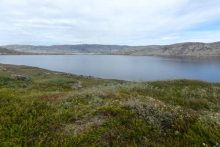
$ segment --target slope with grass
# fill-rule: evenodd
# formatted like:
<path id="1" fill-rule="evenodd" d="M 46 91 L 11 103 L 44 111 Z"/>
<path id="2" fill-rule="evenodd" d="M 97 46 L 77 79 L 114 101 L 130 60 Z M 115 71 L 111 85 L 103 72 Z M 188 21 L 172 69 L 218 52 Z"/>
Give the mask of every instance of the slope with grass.
<path id="1" fill-rule="evenodd" d="M 219 146 L 220 140 L 220 83 L 209 83 L 201 81 L 187 80 L 162 81 L 148 82 L 128 82 L 117 80 L 107 80 L 91 77 L 87 77 L 52 71 L 32 67 L 22 66 L 6 65 L 0 64 L 0 146 L 102 146 L 170 146 Z"/>

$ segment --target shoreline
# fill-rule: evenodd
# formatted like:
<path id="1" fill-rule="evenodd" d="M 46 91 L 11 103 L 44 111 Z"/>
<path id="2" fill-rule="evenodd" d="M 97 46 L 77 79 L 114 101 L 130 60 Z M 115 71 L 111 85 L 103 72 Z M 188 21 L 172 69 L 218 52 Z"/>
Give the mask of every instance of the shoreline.
<path id="1" fill-rule="evenodd" d="M 93 53 L 70 53 L 64 54 L 60 53 L 62 54 L 58 53 L 27 53 L 23 54 L 0 54 L 0 55 L 4 56 L 11 55 L 102 55 L 117 56 L 145 56 L 160 57 L 184 57 L 182 58 L 187 57 L 185 58 L 189 57 L 202 58 L 207 58 L 211 57 L 210 58 L 214 57 L 215 58 L 219 58 L 220 60 L 220 55 L 212 56 L 200 56 L 202 55 L 195 56 L 191 55 L 193 56 L 185 55 L 174 55 L 176 56 L 172 55 L 137 55 L 121 54 L 109 54 Z"/>
<path id="2" fill-rule="evenodd" d="M 92 79 L 90 78 L 94 79 L 114 81 L 127 82 L 135 82 L 139 83 L 144 82 L 161 82 L 176 81 L 180 80 L 191 81 L 198 81 L 208 83 L 213 83 L 220 84 L 220 82 L 214 82 L 208 81 L 197 79 L 189 79 L 183 78 L 175 79 L 171 79 L 159 80 L 161 79 L 155 80 L 130 80 L 116 79 L 112 79 L 104 78 L 88 75 L 79 75 L 72 73 L 65 72 L 52 70 L 47 69 L 35 66 L 22 65 L 10 64 L 0 63 L 0 70 L 2 71 L 6 71 L 3 69 L 8 68 L 20 68 L 18 67 L 25 68 L 36 69 L 41 70 L 45 70 L 45 72 L 58 73 L 60 73 L 68 75 L 72 75 L 80 77 L 83 77 L 87 79 Z"/>

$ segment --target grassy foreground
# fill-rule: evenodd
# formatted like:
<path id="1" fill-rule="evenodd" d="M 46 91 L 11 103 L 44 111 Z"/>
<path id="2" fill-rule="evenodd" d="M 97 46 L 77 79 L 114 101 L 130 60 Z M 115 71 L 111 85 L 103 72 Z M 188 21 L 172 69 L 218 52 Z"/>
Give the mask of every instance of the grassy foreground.
<path id="1" fill-rule="evenodd" d="M 153 82 L 128 82 L 116 80 L 107 80 L 95 78 L 50 71 L 32 67 L 22 66 L 6 65 L 0 64 L 0 147 L 21 146 L 81 146 L 117 146 L 121 147 L 126 146 L 169 146 L 185 146 L 187 147 L 192 146 L 219 147 L 220 141 L 220 84 L 216 83 L 209 83 L 200 81 L 188 80 L 159 81 Z"/>

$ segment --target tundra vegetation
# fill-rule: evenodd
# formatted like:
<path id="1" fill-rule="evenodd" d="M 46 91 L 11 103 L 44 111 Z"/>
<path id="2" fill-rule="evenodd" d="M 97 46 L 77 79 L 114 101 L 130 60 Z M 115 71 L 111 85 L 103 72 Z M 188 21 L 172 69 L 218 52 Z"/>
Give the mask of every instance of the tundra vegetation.
<path id="1" fill-rule="evenodd" d="M 219 147 L 220 141 L 220 84 L 193 80 L 178 80 L 147 82 L 131 82 L 116 80 L 109 80 L 50 71 L 33 67 L 8 65 L 0 64 L 0 146 L 4 147 L 15 146 L 99 146 L 117 146 L 121 147 L 126 146 L 187 146 L 185 147 L 194 146 Z"/>

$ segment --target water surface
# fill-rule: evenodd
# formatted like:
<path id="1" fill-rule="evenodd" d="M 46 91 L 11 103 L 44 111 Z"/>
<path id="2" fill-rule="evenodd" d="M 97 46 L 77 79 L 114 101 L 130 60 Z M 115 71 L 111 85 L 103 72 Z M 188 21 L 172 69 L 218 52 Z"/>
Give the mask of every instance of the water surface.
<path id="1" fill-rule="evenodd" d="M 213 82 L 220 82 L 220 58 L 208 58 L 186 57 L 166 57 L 144 56 L 130 56 L 108 55 L 0 55 L 0 63 L 9 64 L 23 65 L 34 66 L 51 70 L 58 71 L 67 72 L 80 75 L 89 75 L 102 78 L 111 79 L 135 80 L 137 81 L 141 80 L 146 81 L 162 80 L 183 79 L 195 79 Z"/>

